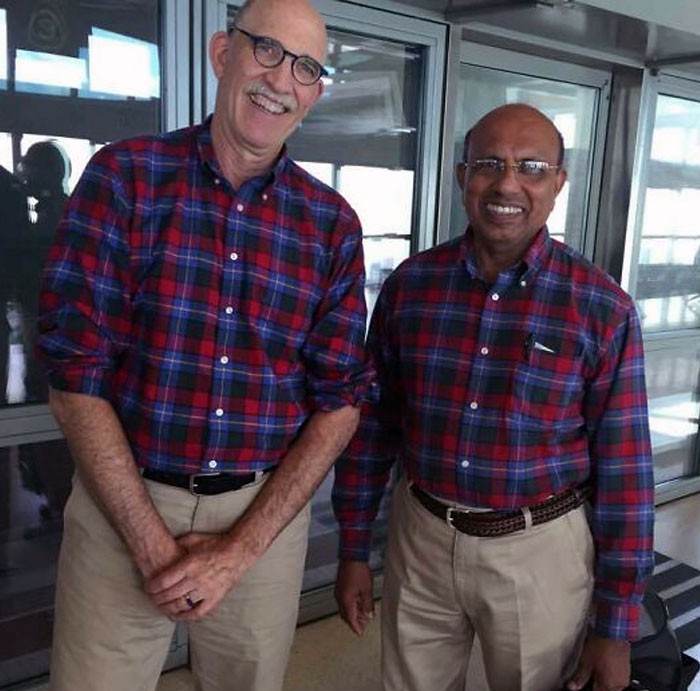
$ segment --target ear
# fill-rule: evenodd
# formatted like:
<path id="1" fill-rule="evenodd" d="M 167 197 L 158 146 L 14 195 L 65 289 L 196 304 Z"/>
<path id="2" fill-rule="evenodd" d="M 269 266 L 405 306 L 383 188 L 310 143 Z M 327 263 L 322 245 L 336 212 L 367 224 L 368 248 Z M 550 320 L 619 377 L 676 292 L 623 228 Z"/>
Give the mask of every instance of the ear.
<path id="1" fill-rule="evenodd" d="M 460 189 L 464 190 L 464 187 L 466 179 L 466 166 L 462 162 L 458 162 L 456 166 L 455 171 L 457 181 Z"/>
<path id="2" fill-rule="evenodd" d="M 567 171 L 564 169 L 560 169 L 557 174 L 556 179 L 555 187 L 556 191 L 556 195 L 558 195 L 566 182 L 568 175 Z"/>
<path id="3" fill-rule="evenodd" d="M 230 43 L 229 35 L 224 31 L 218 31 L 212 35 L 209 45 L 209 57 L 215 76 L 220 79 L 224 71 L 228 58 Z"/>
<path id="4" fill-rule="evenodd" d="M 319 79 L 314 86 L 316 92 L 312 102 L 311 106 L 315 105 L 318 101 L 323 93 L 325 88 L 325 84 L 322 79 Z"/>

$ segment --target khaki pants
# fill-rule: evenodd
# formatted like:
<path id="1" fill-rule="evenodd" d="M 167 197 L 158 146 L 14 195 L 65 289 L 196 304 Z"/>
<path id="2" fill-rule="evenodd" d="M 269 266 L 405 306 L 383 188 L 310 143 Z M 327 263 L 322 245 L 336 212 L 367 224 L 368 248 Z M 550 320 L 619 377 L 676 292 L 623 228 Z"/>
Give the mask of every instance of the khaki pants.
<path id="1" fill-rule="evenodd" d="M 475 633 L 482 644 L 485 670 L 491 691 L 558 691 L 575 667 L 585 635 L 592 590 L 593 545 L 583 506 L 553 521 L 512 534 L 493 538 L 472 537 L 456 531 L 425 509 L 410 492 L 404 479 L 394 490 L 384 577 L 382 608 L 382 671 L 385 691 L 464 691 L 467 667 Z"/>
<path id="2" fill-rule="evenodd" d="M 50 685 L 51 691 L 152 691 L 156 686 L 175 625 L 159 613 L 143 591 L 143 582 L 121 538 L 114 532 L 77 477 L 65 513 L 65 528 L 59 563 Z M 310 511 L 308 505 L 277 538 L 268 550 L 208 618 L 189 626 L 192 669 L 199 691 L 280 691 L 297 620 L 299 594 L 304 567 Z M 191 532 L 222 532 L 229 528 L 253 500 L 265 481 L 217 496 L 195 497 L 185 490 L 145 480 L 148 490 L 165 523 L 176 537 Z"/>

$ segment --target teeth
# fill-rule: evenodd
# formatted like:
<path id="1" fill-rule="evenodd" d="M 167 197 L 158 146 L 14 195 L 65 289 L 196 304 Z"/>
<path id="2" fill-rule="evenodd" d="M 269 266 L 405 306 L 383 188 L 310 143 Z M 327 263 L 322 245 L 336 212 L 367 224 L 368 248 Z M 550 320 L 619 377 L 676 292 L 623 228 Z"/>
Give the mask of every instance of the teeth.
<path id="1" fill-rule="evenodd" d="M 487 204 L 487 208 L 490 212 L 498 214 L 509 215 L 513 215 L 523 213 L 523 209 L 519 207 L 513 206 L 504 206 L 496 204 L 491 203 Z"/>
<path id="2" fill-rule="evenodd" d="M 261 94 L 251 94 L 250 98 L 253 103 L 270 113 L 275 114 L 281 114 L 287 109 L 281 104 L 272 100 Z"/>

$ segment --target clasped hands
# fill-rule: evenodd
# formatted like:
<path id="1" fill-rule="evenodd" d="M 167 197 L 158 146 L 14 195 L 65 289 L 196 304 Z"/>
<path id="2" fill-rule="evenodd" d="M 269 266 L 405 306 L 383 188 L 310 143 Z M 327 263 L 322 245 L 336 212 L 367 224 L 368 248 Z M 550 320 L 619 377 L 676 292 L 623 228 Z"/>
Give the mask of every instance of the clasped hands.
<path id="1" fill-rule="evenodd" d="M 200 620 L 212 612 L 231 588 L 238 582 L 244 571 L 240 563 L 231 563 L 229 542 L 222 536 L 214 534 L 190 533 L 174 540 L 170 557 L 164 554 L 161 561 L 165 566 L 146 575 L 145 590 L 159 611 L 172 621 L 193 622 Z"/>

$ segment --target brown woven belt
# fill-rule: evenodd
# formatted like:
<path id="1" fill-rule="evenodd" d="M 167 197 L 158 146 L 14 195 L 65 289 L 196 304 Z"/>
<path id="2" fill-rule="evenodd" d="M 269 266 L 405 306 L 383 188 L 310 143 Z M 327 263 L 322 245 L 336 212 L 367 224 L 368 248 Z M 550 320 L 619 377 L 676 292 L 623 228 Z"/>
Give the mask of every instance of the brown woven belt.
<path id="1" fill-rule="evenodd" d="M 426 509 L 455 529 L 469 535 L 481 537 L 496 537 L 526 529 L 526 517 L 523 509 L 508 511 L 477 511 L 461 510 L 444 504 L 422 490 L 413 483 L 409 488 L 413 494 Z M 587 493 L 585 489 L 570 489 L 534 505 L 528 507 L 534 525 L 542 524 L 557 518 L 577 508 L 585 501 Z"/>

